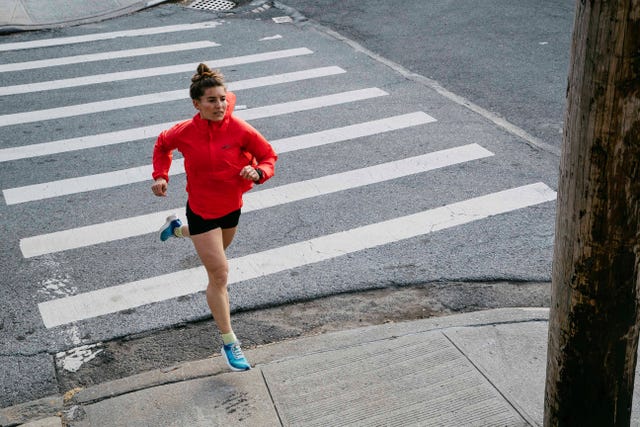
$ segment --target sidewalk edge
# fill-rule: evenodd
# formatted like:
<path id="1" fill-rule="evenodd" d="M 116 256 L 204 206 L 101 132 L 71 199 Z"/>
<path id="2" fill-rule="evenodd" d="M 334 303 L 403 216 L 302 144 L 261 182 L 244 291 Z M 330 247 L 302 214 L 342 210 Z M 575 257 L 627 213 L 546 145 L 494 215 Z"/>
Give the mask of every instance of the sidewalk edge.
<path id="1" fill-rule="evenodd" d="M 251 349 L 245 349 L 245 353 L 254 366 L 258 366 L 327 351 L 332 351 L 373 342 L 391 339 L 401 336 L 420 334 L 425 332 L 456 327 L 466 327 L 539 321 L 548 321 L 548 308 L 502 308 L 438 317 L 434 317 L 415 321 L 377 325 L 325 334 L 292 339 L 269 344 Z M 182 363 L 169 368 L 154 370 L 96 385 L 79 391 L 71 399 L 74 404 L 87 404 L 152 387 L 226 373 L 228 369 L 222 358 L 217 355 L 209 358 Z"/>
<path id="2" fill-rule="evenodd" d="M 247 357 L 257 367 L 307 355 L 338 350 L 359 345 L 438 330 L 461 327 L 478 327 L 488 325 L 548 321 L 549 308 L 500 308 L 487 310 L 436 317 L 407 322 L 383 324 L 287 340 L 245 350 Z M 56 416 L 69 407 L 86 405 L 148 388 L 227 373 L 228 369 L 222 358 L 217 355 L 209 358 L 182 363 L 168 368 L 152 370 L 71 392 L 64 396 L 52 396 L 0 409 L 0 425 L 4 427 L 14 426 L 33 420 Z"/>

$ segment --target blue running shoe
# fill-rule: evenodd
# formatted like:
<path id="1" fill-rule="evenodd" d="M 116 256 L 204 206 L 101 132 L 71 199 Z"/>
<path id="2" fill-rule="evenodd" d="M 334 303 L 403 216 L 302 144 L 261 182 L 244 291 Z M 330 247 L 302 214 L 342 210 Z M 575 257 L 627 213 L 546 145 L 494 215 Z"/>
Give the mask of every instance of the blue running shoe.
<path id="1" fill-rule="evenodd" d="M 223 345 L 221 352 L 225 360 L 232 371 L 243 371 L 250 370 L 251 366 L 244 356 L 240 346 L 240 341 L 235 341 L 234 343 Z"/>
<path id="2" fill-rule="evenodd" d="M 175 229 L 182 226 L 182 222 L 178 219 L 176 215 L 172 215 L 166 218 L 166 222 L 159 231 L 160 235 L 160 240 L 165 241 L 171 237 L 176 237 L 174 233 Z"/>

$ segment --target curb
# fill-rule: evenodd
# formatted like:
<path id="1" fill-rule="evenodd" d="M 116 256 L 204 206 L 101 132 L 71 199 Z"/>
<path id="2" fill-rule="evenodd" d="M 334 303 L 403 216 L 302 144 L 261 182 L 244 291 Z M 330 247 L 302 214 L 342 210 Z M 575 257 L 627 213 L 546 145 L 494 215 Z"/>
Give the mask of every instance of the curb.
<path id="1" fill-rule="evenodd" d="M 247 357 L 257 366 L 277 363 L 284 360 L 377 342 L 439 330 L 461 327 L 478 327 L 492 325 L 534 322 L 548 322 L 549 308 L 501 308 L 398 323 L 390 323 L 288 340 L 245 350 Z M 179 382 L 220 375 L 229 372 L 222 357 L 217 356 L 196 361 L 182 363 L 169 368 L 150 371 L 92 386 L 85 389 L 71 390 L 63 396 L 53 396 L 1 409 L 0 414 L 0 427 L 13 427 L 32 420 L 41 422 L 30 427 L 59 425 L 60 416 L 66 411 L 72 411 L 74 407 L 87 405 L 137 391 Z"/>

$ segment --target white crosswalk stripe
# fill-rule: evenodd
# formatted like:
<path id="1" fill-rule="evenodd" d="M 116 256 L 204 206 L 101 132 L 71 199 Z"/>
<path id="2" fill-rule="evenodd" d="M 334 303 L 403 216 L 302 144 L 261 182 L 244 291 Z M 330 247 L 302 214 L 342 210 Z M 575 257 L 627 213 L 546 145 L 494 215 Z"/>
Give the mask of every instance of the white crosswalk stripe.
<path id="1" fill-rule="evenodd" d="M 479 220 L 491 216 L 555 200 L 556 193 L 543 183 L 537 183 L 455 203 L 410 215 L 341 232 L 229 260 L 229 284 L 236 283 L 327 260 L 370 248 L 427 234 Z M 203 291 L 208 280 L 203 267 L 191 269 L 67 297 L 44 302 L 38 305 L 45 326 L 49 328 L 96 317 Z"/>
<path id="2" fill-rule="evenodd" d="M 67 45 L 120 38 L 125 37 L 134 37 L 184 31 L 189 31 L 213 28 L 222 25 L 222 22 L 212 21 L 198 23 L 153 27 L 120 31 L 90 34 L 78 36 L 53 38 L 23 42 L 5 43 L 0 44 L 0 51 L 20 50 L 38 48 Z"/>
<path id="3" fill-rule="evenodd" d="M 31 158 L 80 150 L 130 142 L 137 141 L 142 139 L 156 137 L 163 130 L 173 125 L 176 122 L 166 122 L 159 124 L 136 128 L 116 131 L 94 135 L 90 135 L 54 141 L 0 149 L 0 162 Z"/>
<path id="4" fill-rule="evenodd" d="M 154 138 L 163 130 L 172 126 L 175 122 L 168 122 L 144 127 L 61 140 L 4 149 L 0 149 L 0 162 L 43 156 L 79 150 L 137 141 L 148 138 Z M 286 138 L 280 141 L 290 147 L 293 144 L 301 144 L 305 146 L 311 141 L 323 141 L 328 140 L 336 142 L 343 140 L 344 137 L 353 138 L 366 136 L 381 132 L 399 129 L 408 126 L 435 121 L 435 119 L 423 112 L 416 112 L 338 128 L 306 135 Z"/>
<path id="5" fill-rule="evenodd" d="M 0 65 L 0 72 L 23 71 L 33 69 L 75 64 L 81 64 L 89 62 L 101 61 L 115 59 L 175 52 L 196 49 L 202 49 L 220 46 L 219 44 L 209 41 L 200 41 L 196 42 L 192 42 L 152 47 L 106 52 L 65 57 L 15 63 L 4 64 Z"/>
<path id="6" fill-rule="evenodd" d="M 374 166 L 285 185 L 270 189 L 248 193 L 244 199 L 243 213 L 274 206 L 381 182 L 460 163 L 475 160 L 493 155 L 494 154 L 476 144 L 464 146 Z M 181 211 L 183 207 L 176 207 L 175 209 L 78 228 L 21 239 L 20 246 L 24 257 L 28 258 L 132 237 L 157 231 L 157 224 L 161 224 L 168 215 Z M 184 216 L 178 215 L 184 220 Z"/>
<path id="7" fill-rule="evenodd" d="M 200 62 L 204 62 L 212 69 L 293 57 L 312 54 L 313 52 L 307 48 L 296 48 L 220 59 L 214 59 L 170 66 L 147 68 L 109 73 L 97 74 L 87 76 L 63 79 L 0 87 L 0 96 L 4 96 L 45 91 L 120 81 L 174 74 L 192 72 Z"/>

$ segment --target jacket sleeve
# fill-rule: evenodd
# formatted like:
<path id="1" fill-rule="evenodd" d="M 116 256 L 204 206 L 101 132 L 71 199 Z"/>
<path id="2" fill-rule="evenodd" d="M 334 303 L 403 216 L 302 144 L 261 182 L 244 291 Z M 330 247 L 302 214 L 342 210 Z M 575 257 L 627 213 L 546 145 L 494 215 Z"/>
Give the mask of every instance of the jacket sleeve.
<path id="1" fill-rule="evenodd" d="M 245 144 L 245 151 L 252 155 L 254 159 L 253 166 L 262 172 L 261 177 L 257 182 L 259 184 L 263 183 L 275 175 L 275 164 L 278 158 L 278 157 L 273 148 L 264 137 L 256 130 L 249 125 L 247 125 L 247 136 Z"/>
<path id="2" fill-rule="evenodd" d="M 164 178 L 168 183 L 169 179 L 169 171 L 172 161 L 173 155 L 173 151 L 176 147 L 170 143 L 170 130 L 166 130 L 161 132 L 156 141 L 153 151 L 153 169 L 152 178 L 155 180 L 159 178 Z"/>

